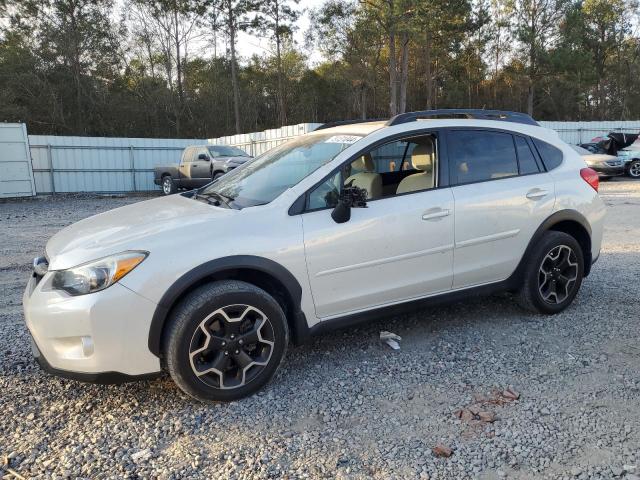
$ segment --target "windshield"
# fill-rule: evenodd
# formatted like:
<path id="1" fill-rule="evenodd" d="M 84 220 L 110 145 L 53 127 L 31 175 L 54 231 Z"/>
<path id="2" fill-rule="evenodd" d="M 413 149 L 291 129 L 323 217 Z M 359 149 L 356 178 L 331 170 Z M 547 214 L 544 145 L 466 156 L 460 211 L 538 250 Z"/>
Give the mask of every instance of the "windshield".
<path id="1" fill-rule="evenodd" d="M 269 203 L 286 190 L 295 185 L 323 165 L 329 162 L 345 149 L 362 137 L 350 135 L 308 135 L 291 140 L 246 163 L 242 166 L 221 177 L 215 182 L 201 189 L 197 196 L 213 195 L 224 198 L 231 205 L 238 208 L 254 206 Z"/>
<path id="2" fill-rule="evenodd" d="M 213 145 L 215 146 L 209 146 L 207 147 L 209 151 L 213 157 L 228 156 L 249 156 L 247 153 L 237 147 L 227 146 Z"/>

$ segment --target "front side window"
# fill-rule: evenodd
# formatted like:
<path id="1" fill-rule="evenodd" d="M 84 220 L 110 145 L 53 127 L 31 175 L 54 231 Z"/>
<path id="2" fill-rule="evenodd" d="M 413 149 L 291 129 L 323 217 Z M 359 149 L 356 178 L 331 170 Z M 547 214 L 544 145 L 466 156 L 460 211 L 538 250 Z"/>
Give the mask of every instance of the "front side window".
<path id="1" fill-rule="evenodd" d="M 449 132 L 448 137 L 449 158 L 453 163 L 454 174 L 456 175 L 458 184 L 472 183 L 509 177 L 518 175 L 518 163 L 512 135 L 500 132 L 480 131 L 456 131 Z"/>
<path id="2" fill-rule="evenodd" d="M 214 196 L 224 199 L 227 204 L 237 208 L 242 208 L 269 203 L 285 191 L 298 183 L 319 168 L 329 162 L 361 137 L 352 135 L 307 135 L 289 141 L 271 150 L 225 175 L 215 182 L 201 189 L 198 193 L 198 197 Z"/>
<path id="3" fill-rule="evenodd" d="M 199 157 L 204 156 L 204 158 L 209 159 L 210 157 L 208 150 L 205 148 L 201 149 L 198 149 L 197 152 L 195 160 L 200 160 L 204 159 Z"/>
<path id="4" fill-rule="evenodd" d="M 437 140 L 435 135 L 427 134 L 393 141 L 374 148 L 366 152 L 342 166 L 328 178 L 309 192 L 307 207 L 310 211 L 326 208 L 334 208 L 337 204 L 342 187 L 357 187 L 366 191 L 366 200 L 376 200 L 402 194 L 424 191 L 435 188 L 437 175 Z"/>

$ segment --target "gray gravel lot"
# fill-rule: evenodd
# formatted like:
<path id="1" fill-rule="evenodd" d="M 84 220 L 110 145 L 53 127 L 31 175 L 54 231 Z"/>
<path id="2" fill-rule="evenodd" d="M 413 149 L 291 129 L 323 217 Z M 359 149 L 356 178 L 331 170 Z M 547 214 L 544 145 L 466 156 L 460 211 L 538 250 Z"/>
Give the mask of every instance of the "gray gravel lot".
<path id="1" fill-rule="evenodd" d="M 640 477 L 640 316 L 637 292 L 640 278 L 640 183 L 621 179 L 603 183 L 600 191 L 609 208 L 603 252 L 572 307 L 553 318 L 522 313 L 507 295 L 475 299 L 445 307 L 428 309 L 315 338 L 310 345 L 291 349 L 279 374 L 261 394 L 235 403 L 212 406 L 200 405 L 181 394 L 168 378 L 118 386 L 96 386 L 55 378 L 41 373 L 31 357 L 20 299 L 30 271 L 31 258 L 42 253 L 46 240 L 60 228 L 87 216 L 148 197 L 66 196 L 0 203 L 0 455 L 11 456 L 11 467 L 25 477 L 142 478 L 483 478 L 623 478 L 630 480 Z M 390 330 L 402 336 L 400 352 L 379 343 L 379 330 Z M 454 450 L 449 458 L 437 458 L 431 451 L 439 443 Z M 494 423 L 467 418 L 480 411 L 497 416 Z M 521 396 L 512 402 L 499 393 L 510 387 Z"/>

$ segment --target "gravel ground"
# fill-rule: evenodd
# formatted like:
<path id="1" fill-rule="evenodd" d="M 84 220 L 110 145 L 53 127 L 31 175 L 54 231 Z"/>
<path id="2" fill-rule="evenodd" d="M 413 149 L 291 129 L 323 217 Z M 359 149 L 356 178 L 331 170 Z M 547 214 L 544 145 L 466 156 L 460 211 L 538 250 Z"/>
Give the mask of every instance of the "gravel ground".
<path id="1" fill-rule="evenodd" d="M 519 310 L 507 295 L 465 301 L 448 307 L 429 309 L 316 338 L 310 345 L 291 349 L 279 374 L 260 395 L 230 404 L 203 406 L 183 396 L 168 378 L 117 386 L 96 386 L 55 378 L 41 373 L 31 357 L 20 300 L 32 258 L 42 252 L 47 238 L 64 226 L 92 214 L 146 198 L 130 197 L 67 196 L 0 203 L 0 413 L 0 455 L 9 455 L 11 467 L 25 477 L 142 478 L 480 478 L 592 478 L 637 480 L 640 475 L 640 307 L 634 294 L 640 278 L 640 182 L 619 180 L 602 183 L 601 194 L 610 207 L 602 254 L 572 307 L 556 317 L 529 315 Z M 379 343 L 379 330 L 389 330 L 402 336 L 400 352 Z M 432 450 L 438 444 L 453 449 L 450 457 L 437 457 Z M 513 401 L 507 388 L 520 395 Z"/>

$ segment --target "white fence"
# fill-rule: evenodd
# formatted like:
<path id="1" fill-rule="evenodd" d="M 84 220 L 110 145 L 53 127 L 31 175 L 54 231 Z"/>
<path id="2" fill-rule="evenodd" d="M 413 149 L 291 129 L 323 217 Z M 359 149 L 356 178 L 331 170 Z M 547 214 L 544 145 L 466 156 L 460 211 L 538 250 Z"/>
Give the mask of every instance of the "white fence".
<path id="1" fill-rule="evenodd" d="M 22 124 L 0 124 L 0 197 L 30 195 L 36 193 L 97 192 L 113 193 L 118 192 L 149 191 L 159 189 L 153 183 L 153 169 L 156 165 L 177 163 L 184 148 L 189 145 L 200 144 L 223 144 L 237 146 L 252 156 L 256 156 L 292 138 L 314 130 L 319 124 L 310 123 L 290 126 L 260 132 L 209 139 L 153 139 L 49 136 L 30 135 L 26 143 L 26 130 Z M 539 122 L 545 127 L 555 129 L 563 140 L 572 144 L 584 143 L 613 131 L 640 132 L 640 121 L 610 121 L 606 122 Z M 25 152 L 28 145 L 30 149 L 32 173 Z"/>
<path id="2" fill-rule="evenodd" d="M 0 123 L 0 198 L 7 197 L 33 196 L 36 192 L 29 154 L 28 141 L 26 129 L 24 124 L 12 123 Z"/>
<path id="3" fill-rule="evenodd" d="M 221 137 L 213 139 L 209 139 L 209 143 L 214 144 L 232 145 L 242 149 L 250 155 L 255 157 L 288 140 L 295 137 L 312 131 L 322 124 L 318 123 L 306 123 L 295 125 L 282 127 L 282 128 L 266 130 L 262 132 L 258 132 Z"/>
<path id="4" fill-rule="evenodd" d="M 177 163 L 184 147 L 194 144 L 207 144 L 207 139 L 154 139 L 50 136 L 30 135 L 29 139 L 36 190 L 38 193 L 150 191 L 158 188 L 153 183 L 153 169 L 156 165 Z"/>
<path id="5" fill-rule="evenodd" d="M 617 132 L 636 133 L 640 132 L 640 121 L 604 121 L 582 122 L 569 122 L 539 121 L 540 125 L 557 131 L 560 137 L 566 142 L 572 144 L 578 144 L 590 142 L 593 138 L 605 136 L 611 132 Z"/>

